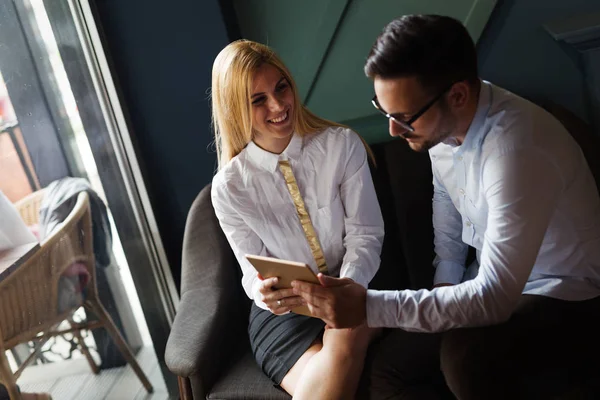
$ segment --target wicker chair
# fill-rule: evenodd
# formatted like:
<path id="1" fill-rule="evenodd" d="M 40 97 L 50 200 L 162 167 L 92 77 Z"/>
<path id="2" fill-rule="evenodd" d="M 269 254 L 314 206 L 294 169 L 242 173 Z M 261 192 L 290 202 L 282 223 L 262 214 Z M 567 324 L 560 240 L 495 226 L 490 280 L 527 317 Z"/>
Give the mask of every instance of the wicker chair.
<path id="1" fill-rule="evenodd" d="M 37 352 L 47 340 L 54 336 L 70 333 L 74 335 L 94 373 L 100 372 L 82 338 L 80 331 L 84 329 L 92 329 L 105 327 L 148 392 L 153 392 L 152 386 L 109 315 L 99 300 L 96 283 L 95 264 L 92 237 L 92 221 L 88 194 L 83 192 L 78 195 L 75 207 L 65 221 L 59 225 L 53 233 L 43 241 L 37 251 L 4 280 L 0 284 L 0 379 L 8 389 L 11 399 L 21 399 L 15 383 L 23 370 L 35 357 Z M 59 281 L 63 273 L 75 262 L 84 263 L 90 275 L 85 299 L 80 304 L 74 305 L 64 312 L 59 313 L 57 305 L 58 299 Z M 25 222 L 30 226 L 39 222 L 39 207 L 44 194 L 41 190 L 18 202 L 16 206 Z M 14 374 L 10 369 L 5 352 L 15 346 L 30 341 L 36 342 L 35 349 Z M 99 320 L 80 323 L 73 322 L 73 313 L 82 306 L 92 312 Z M 57 330 L 59 325 L 66 320 L 71 324 L 69 329 Z"/>

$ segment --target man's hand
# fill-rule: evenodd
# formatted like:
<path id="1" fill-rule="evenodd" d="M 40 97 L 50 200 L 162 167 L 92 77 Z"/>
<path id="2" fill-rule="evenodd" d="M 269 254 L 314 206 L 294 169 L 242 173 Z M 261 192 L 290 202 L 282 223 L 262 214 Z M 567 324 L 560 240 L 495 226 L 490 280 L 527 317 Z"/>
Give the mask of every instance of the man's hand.
<path id="1" fill-rule="evenodd" d="M 360 325 L 366 322 L 366 289 L 349 278 L 333 278 L 319 273 L 318 278 L 322 286 L 301 281 L 293 281 L 292 285 L 294 292 L 305 300 L 309 309 L 314 316 L 323 320 L 329 327 L 338 329 L 343 328 L 352 328 Z"/>

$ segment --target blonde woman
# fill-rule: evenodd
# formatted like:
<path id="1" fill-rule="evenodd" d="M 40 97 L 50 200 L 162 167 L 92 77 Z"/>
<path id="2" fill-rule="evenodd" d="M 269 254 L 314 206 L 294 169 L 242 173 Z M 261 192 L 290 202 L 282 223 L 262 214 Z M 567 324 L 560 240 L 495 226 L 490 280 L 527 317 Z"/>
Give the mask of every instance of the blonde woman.
<path id="1" fill-rule="evenodd" d="M 307 263 L 315 273 L 319 271 L 280 165 L 281 160 L 289 163 L 324 256 L 328 275 L 350 279 L 366 287 L 378 269 L 384 232 L 383 222 L 369 169 L 368 148 L 357 134 L 346 127 L 317 117 L 301 104 L 294 81 L 279 57 L 268 46 L 242 39 L 225 47 L 215 59 L 212 75 L 212 110 L 219 165 L 212 187 L 212 202 L 221 226 L 243 271 L 242 284 L 248 296 L 254 300 L 250 313 L 249 332 L 252 349 L 258 364 L 269 378 L 295 398 L 303 399 L 334 398 L 354 398 L 368 345 L 375 332 L 365 326 L 350 330 L 327 329 L 322 320 L 291 313 L 290 309 L 304 302 L 289 289 L 275 290 L 276 278 L 262 279 L 244 257 L 247 253 Z"/>

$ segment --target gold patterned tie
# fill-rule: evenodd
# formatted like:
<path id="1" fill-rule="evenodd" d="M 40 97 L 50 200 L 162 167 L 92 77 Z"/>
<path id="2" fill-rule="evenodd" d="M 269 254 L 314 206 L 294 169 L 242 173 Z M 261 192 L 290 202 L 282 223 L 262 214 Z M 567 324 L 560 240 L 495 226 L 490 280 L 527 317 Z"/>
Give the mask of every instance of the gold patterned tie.
<path id="1" fill-rule="evenodd" d="M 279 167 L 284 177 L 289 191 L 295 205 L 300 222 L 304 231 L 317 266 L 319 271 L 324 274 L 327 274 L 327 267 L 320 243 L 315 231 L 301 195 L 295 178 L 289 162 L 287 161 L 279 161 Z"/>

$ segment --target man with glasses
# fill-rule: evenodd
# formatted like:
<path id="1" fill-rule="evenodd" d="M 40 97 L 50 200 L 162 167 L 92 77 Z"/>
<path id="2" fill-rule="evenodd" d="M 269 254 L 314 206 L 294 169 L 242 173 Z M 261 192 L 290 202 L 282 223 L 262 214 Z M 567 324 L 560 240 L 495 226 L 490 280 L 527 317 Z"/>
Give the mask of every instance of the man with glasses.
<path id="1" fill-rule="evenodd" d="M 350 328 L 365 323 L 372 327 L 397 328 L 382 339 L 372 361 L 371 397 L 375 398 L 432 399 L 444 396 L 444 381 L 458 399 L 499 399 L 550 398 L 569 389 L 573 383 L 592 373 L 600 358 L 598 348 L 600 309 L 600 201 L 595 181 L 580 148 L 561 124 L 541 108 L 478 77 L 476 52 L 473 42 L 460 22 L 448 17 L 413 15 L 391 21 L 376 41 L 365 64 L 365 72 L 374 82 L 373 105 L 389 119 L 389 134 L 405 139 L 414 151 L 429 151 L 434 179 L 433 220 L 435 237 L 434 288 L 418 290 L 384 291 L 367 290 L 349 280 L 319 276 L 323 286 L 294 282 L 295 291 L 306 300 L 313 313 L 334 328 Z M 469 246 L 476 249 L 476 259 L 471 266 L 465 265 Z"/>

